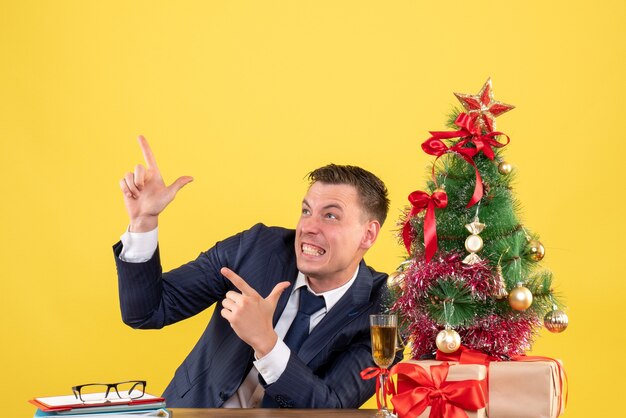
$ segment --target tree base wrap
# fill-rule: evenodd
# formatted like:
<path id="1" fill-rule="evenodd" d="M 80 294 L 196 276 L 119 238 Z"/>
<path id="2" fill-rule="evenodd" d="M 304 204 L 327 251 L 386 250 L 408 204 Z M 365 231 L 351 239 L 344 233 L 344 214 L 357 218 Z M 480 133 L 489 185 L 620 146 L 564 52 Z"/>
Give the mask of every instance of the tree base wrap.
<path id="1" fill-rule="evenodd" d="M 494 418 L 555 418 L 563 414 L 565 406 L 564 386 L 565 382 L 564 373 L 559 360 L 525 361 L 509 361 L 491 362 L 489 366 L 489 417 Z"/>
<path id="2" fill-rule="evenodd" d="M 399 418 L 486 418 L 486 381 L 487 373 L 485 365 L 452 363 L 432 360 L 406 360 L 391 368 L 390 374 L 397 374 L 396 392 L 391 401 Z M 442 376 L 445 381 L 439 381 Z"/>

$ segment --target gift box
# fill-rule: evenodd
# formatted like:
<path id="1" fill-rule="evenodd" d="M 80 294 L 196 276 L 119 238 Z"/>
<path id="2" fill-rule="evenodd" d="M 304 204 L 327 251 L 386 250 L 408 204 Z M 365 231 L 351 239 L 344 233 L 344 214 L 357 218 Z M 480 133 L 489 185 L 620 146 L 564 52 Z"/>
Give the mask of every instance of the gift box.
<path id="1" fill-rule="evenodd" d="M 563 414 L 565 406 L 565 398 L 564 394 L 565 376 L 560 362 L 551 359 L 537 360 L 521 357 L 519 361 L 489 362 L 489 399 L 488 410 L 490 418 L 555 418 Z"/>
<path id="2" fill-rule="evenodd" d="M 515 361 L 486 361 L 485 364 L 461 363 L 452 361 L 416 360 L 404 361 L 392 369 L 392 374 L 397 375 L 397 394 L 390 400 L 401 418 L 426 418 L 430 416 L 431 405 L 422 408 L 438 389 L 430 367 L 447 364 L 449 368 L 445 382 L 479 381 L 483 389 L 486 408 L 481 408 L 475 411 L 463 409 L 469 418 L 489 416 L 491 418 L 556 418 L 564 413 L 566 398 L 565 392 L 566 378 L 564 370 L 560 361 L 547 358 L 519 356 Z M 418 379 L 411 375 L 418 366 L 423 372 Z M 425 374 L 429 374 L 430 382 L 424 382 Z M 444 417 L 446 412 L 438 412 L 435 416 Z"/>
<path id="3" fill-rule="evenodd" d="M 436 409 L 435 416 L 452 416 L 452 414 L 464 412 L 468 418 L 483 418 L 487 416 L 485 410 L 487 395 L 487 371 L 485 365 L 473 364 L 463 364 L 430 360 L 408 360 L 400 363 L 392 368 L 390 372 L 391 376 L 397 375 L 396 388 L 396 394 L 390 399 L 399 418 L 429 418 L 432 409 Z"/>

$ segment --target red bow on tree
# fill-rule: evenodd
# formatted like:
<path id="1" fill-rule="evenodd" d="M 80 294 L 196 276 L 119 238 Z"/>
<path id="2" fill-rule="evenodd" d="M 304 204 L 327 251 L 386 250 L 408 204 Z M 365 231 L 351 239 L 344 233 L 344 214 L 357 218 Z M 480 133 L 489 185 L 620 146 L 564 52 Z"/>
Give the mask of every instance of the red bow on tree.
<path id="1" fill-rule="evenodd" d="M 447 153 L 453 152 L 459 155 L 475 168 L 476 182 L 474 192 L 470 200 L 467 205 L 468 208 L 479 202 L 483 195 L 483 190 L 482 179 L 478 169 L 473 159 L 478 153 L 483 152 L 488 159 L 493 160 L 495 157 L 495 153 L 492 147 L 499 148 L 503 147 L 509 143 L 510 139 L 507 135 L 500 132 L 492 132 L 483 135 L 479 128 L 475 126 L 474 121 L 470 116 L 465 113 L 460 113 L 454 123 L 462 129 L 455 131 L 431 131 L 431 137 L 422 144 L 422 149 L 428 154 L 436 156 L 438 158 Z M 452 147 L 448 147 L 443 141 L 443 139 L 464 138 Z M 494 139 L 497 135 L 503 135 L 507 137 L 507 142 L 503 144 Z M 469 143 L 473 143 L 475 147 L 467 147 Z M 434 162 L 433 164 L 433 179 L 434 177 Z"/>
<path id="2" fill-rule="evenodd" d="M 440 208 L 446 208 L 448 201 L 447 194 L 441 190 L 437 190 L 431 195 L 422 191 L 414 191 L 407 197 L 412 206 L 411 210 L 404 225 L 402 233 L 404 243 L 408 253 L 410 254 L 411 242 L 411 235 L 410 230 L 411 228 L 410 219 L 426 208 L 426 213 L 424 221 L 424 238 L 426 261 L 430 261 L 436 252 L 438 247 L 437 240 L 436 228 L 435 207 Z"/>
<path id="3" fill-rule="evenodd" d="M 461 147 L 469 143 L 473 143 L 475 146 L 475 154 L 482 152 L 491 160 L 495 159 L 495 154 L 492 147 L 499 148 L 506 146 L 510 142 L 510 138 L 502 132 L 494 131 L 484 134 L 475 125 L 475 120 L 466 114 L 462 112 L 455 121 L 456 125 L 462 127 L 461 131 L 466 131 L 471 135 L 463 135 L 463 140 L 456 144 L 456 146 Z M 504 135 L 507 139 L 506 143 L 500 143 L 495 138 L 499 135 Z M 471 148 L 466 148 L 465 149 L 473 150 Z"/>

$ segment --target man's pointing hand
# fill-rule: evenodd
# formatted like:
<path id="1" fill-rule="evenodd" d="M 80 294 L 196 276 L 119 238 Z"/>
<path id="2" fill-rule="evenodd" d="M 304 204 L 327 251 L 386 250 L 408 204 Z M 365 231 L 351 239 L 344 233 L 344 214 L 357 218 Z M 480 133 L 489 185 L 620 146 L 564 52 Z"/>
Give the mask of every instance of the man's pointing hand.
<path id="1" fill-rule="evenodd" d="M 274 347 L 278 337 L 273 328 L 272 319 L 279 299 L 284 290 L 291 286 L 290 282 L 279 282 L 267 297 L 263 298 L 238 275 L 230 269 L 223 267 L 220 272 L 242 293 L 232 291 L 226 292 L 226 297 L 222 303 L 223 308 L 221 314 L 231 325 L 237 335 L 254 349 L 257 358 L 265 357 Z"/>

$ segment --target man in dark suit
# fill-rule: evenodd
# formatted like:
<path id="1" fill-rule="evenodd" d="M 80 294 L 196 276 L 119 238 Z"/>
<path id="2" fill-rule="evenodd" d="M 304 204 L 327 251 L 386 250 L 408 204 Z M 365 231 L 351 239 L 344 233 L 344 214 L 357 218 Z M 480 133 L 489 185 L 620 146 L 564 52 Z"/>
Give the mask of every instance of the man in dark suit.
<path id="1" fill-rule="evenodd" d="M 374 394 L 374 382 L 361 380 L 359 371 L 372 365 L 369 330 L 369 314 L 380 312 L 386 289 L 386 275 L 367 267 L 362 257 L 374 243 L 387 214 L 389 203 L 385 186 L 376 176 L 358 167 L 329 165 L 309 173 L 310 187 L 303 200 L 301 216 L 295 231 L 261 224 L 218 243 L 195 260 L 169 272 L 162 274 L 156 235 L 159 215 L 191 177 L 181 177 L 169 186 L 165 185 L 147 141 L 141 136 L 139 141 L 146 163 L 125 176 L 120 182 L 130 220 L 128 230 L 114 247 L 119 283 L 120 303 L 124 322 L 135 328 L 159 328 L 193 316 L 217 302 L 212 319 L 195 347 L 179 368 L 164 394 L 170 407 L 241 407 L 356 408 Z"/>

